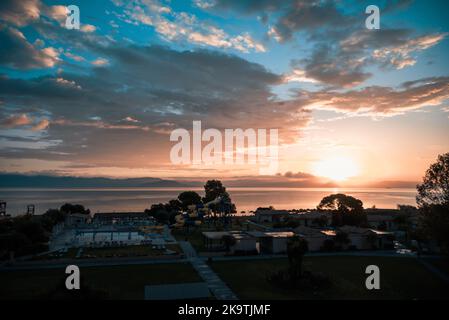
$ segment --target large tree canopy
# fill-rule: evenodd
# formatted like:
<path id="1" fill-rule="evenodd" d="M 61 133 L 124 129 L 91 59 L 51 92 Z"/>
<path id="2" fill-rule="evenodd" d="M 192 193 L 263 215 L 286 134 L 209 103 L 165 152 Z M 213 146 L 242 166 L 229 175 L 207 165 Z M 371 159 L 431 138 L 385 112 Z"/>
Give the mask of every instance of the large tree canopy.
<path id="1" fill-rule="evenodd" d="M 444 153 L 446 154 L 439 155 L 436 163 L 432 164 L 426 172 L 422 183 L 417 186 L 418 194 L 416 198 L 418 205 L 421 207 L 429 205 L 449 205 L 449 153 Z"/>
<path id="2" fill-rule="evenodd" d="M 209 202 L 221 196 L 222 202 L 228 204 L 226 208 L 222 208 L 218 205 L 211 205 L 210 207 L 212 211 L 217 212 L 225 209 L 225 213 L 231 213 L 236 212 L 236 208 L 231 199 L 226 189 L 223 185 L 221 181 L 217 180 L 208 180 L 204 186 L 205 192 L 205 197 L 202 199 L 204 204 L 205 203 Z"/>
<path id="3" fill-rule="evenodd" d="M 318 210 L 329 210 L 333 211 L 332 224 L 336 226 L 348 225 L 359 226 L 366 224 L 366 215 L 363 208 L 363 202 L 356 198 L 343 194 L 333 194 L 323 198 L 320 203 L 317 207 Z"/>
<path id="4" fill-rule="evenodd" d="M 200 204 L 201 202 L 201 198 L 199 194 L 193 191 L 187 191 L 183 192 L 178 195 L 178 200 L 180 201 L 182 209 L 187 210 L 188 205 L 193 205 Z"/>
<path id="5" fill-rule="evenodd" d="M 358 212 L 363 211 L 363 202 L 360 200 L 348 195 L 342 194 L 333 194 L 323 198 L 317 208 L 320 210 L 331 210 L 341 212 L 339 213 Z"/>

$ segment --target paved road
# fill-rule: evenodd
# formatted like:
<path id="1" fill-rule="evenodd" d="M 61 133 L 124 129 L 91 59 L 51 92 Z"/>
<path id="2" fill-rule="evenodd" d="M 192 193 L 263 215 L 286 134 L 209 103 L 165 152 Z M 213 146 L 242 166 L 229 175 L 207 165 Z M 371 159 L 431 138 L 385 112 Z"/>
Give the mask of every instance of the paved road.
<path id="1" fill-rule="evenodd" d="M 232 291 L 218 276 L 205 262 L 202 258 L 198 257 L 196 251 L 189 242 L 185 241 L 179 241 L 181 248 L 193 267 L 198 273 L 201 278 L 207 283 L 210 290 L 215 297 L 219 300 L 237 300 L 237 297 Z"/>

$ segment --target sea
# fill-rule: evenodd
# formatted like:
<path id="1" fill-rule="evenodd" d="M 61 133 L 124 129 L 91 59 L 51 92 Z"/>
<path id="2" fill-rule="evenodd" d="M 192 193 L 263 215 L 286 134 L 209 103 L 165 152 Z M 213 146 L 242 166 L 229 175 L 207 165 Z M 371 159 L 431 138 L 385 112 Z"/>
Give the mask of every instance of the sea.
<path id="1" fill-rule="evenodd" d="M 205 191 L 201 188 L 102 188 L 76 189 L 70 188 L 58 189 L 16 188 L 12 189 L 0 188 L 0 201 L 5 201 L 7 214 L 14 216 L 22 214 L 26 212 L 27 205 L 33 204 L 35 208 L 35 214 L 41 214 L 51 208 L 58 208 L 65 203 L 82 204 L 93 213 L 100 212 L 135 212 L 142 211 L 154 204 L 166 202 L 177 197 L 179 193 L 189 190 L 196 191 L 203 197 Z M 238 213 L 243 215 L 248 214 L 260 207 L 272 206 L 277 209 L 304 209 L 315 208 L 323 197 L 335 193 L 344 193 L 362 200 L 365 208 L 369 208 L 373 206 L 377 208 L 396 208 L 398 204 L 415 205 L 416 189 L 390 188 L 279 188 L 249 188 L 240 187 L 236 188 L 226 188 L 236 206 Z"/>

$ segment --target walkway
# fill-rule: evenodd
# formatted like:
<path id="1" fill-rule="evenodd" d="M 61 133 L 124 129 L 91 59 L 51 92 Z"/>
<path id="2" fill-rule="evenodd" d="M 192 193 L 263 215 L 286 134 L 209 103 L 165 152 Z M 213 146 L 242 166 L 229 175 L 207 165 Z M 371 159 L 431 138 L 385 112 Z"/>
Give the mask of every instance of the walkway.
<path id="1" fill-rule="evenodd" d="M 444 281 L 449 284 L 449 277 L 448 275 L 437 268 L 435 267 L 427 261 L 421 258 L 417 259 L 421 264 L 431 272 Z"/>
<path id="2" fill-rule="evenodd" d="M 231 290 L 218 276 L 197 254 L 195 250 L 189 242 L 185 241 L 179 241 L 179 244 L 184 253 L 186 257 L 190 262 L 193 267 L 198 273 L 201 278 L 208 284 L 208 287 L 214 296 L 219 300 L 236 300 L 238 299 L 234 293 Z"/>

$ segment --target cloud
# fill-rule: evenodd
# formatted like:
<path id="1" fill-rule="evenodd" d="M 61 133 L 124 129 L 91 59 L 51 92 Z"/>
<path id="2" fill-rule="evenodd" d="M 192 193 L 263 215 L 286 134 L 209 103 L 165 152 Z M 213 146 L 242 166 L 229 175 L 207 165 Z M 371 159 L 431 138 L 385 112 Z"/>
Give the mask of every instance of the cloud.
<path id="1" fill-rule="evenodd" d="M 378 66 L 384 69 L 401 69 L 416 64 L 415 54 L 439 44 L 447 35 L 443 33 L 439 33 L 421 36 L 414 36 L 411 30 L 405 29 L 389 29 L 385 28 L 374 32 L 368 30 L 356 31 L 332 43 L 322 42 L 315 45 L 310 56 L 299 60 L 293 60 L 291 64 L 293 69 L 289 76 L 291 81 L 295 79 L 295 74 L 300 73 L 302 81 L 313 80 L 319 83 L 333 87 L 348 88 L 360 85 L 373 75 L 365 69 L 374 66 Z"/>
<path id="2" fill-rule="evenodd" d="M 294 33 L 302 31 L 309 31 L 322 28 L 335 27 L 341 28 L 347 26 L 354 21 L 353 17 L 344 14 L 336 8 L 336 1 L 328 1 L 292 0 L 282 1 L 270 0 L 248 1 L 226 0 L 216 0 L 209 3 L 206 9 L 219 11 L 224 9 L 236 11 L 246 15 L 252 15 L 256 13 L 271 13 L 275 20 L 269 30 L 268 35 L 280 42 L 284 42 L 292 40 Z M 267 21 L 266 16 L 263 20 Z"/>
<path id="3" fill-rule="evenodd" d="M 300 172 L 296 172 L 296 173 L 290 171 L 286 171 L 283 176 L 287 178 L 302 179 L 313 179 L 314 177 L 315 176 L 309 173 Z"/>
<path id="4" fill-rule="evenodd" d="M 317 109 L 330 110 L 351 115 L 358 115 L 375 117 L 386 116 L 392 116 L 430 106 L 439 106 L 449 98 L 449 77 L 440 77 L 438 78 L 426 78 L 402 84 L 398 89 L 376 86 L 367 87 L 359 90 L 352 90 L 344 92 L 329 91 L 309 92 L 298 92 L 298 97 L 303 97 L 305 106 L 311 109 Z"/>
<path id="5" fill-rule="evenodd" d="M 96 29 L 97 28 L 93 25 L 87 24 L 83 24 L 80 29 L 83 32 L 88 32 L 86 33 L 94 32 Z"/>
<path id="6" fill-rule="evenodd" d="M 85 60 L 85 58 L 79 55 L 74 54 L 70 52 L 65 52 L 64 55 L 69 58 L 78 62 L 86 61 Z"/>
<path id="7" fill-rule="evenodd" d="M 24 26 L 33 21 L 39 19 L 41 10 L 41 4 L 39 0 L 24 0 L 20 1 L 12 0 L 2 0 L 0 3 L 0 19 L 11 24 L 19 27 Z"/>
<path id="8" fill-rule="evenodd" d="M 88 73 L 59 73 L 57 77 L 46 76 L 27 79 L 0 78 L 0 95 L 5 98 L 7 105 L 20 113 L 32 101 L 32 109 L 36 119 L 47 119 L 51 125 L 42 122 L 49 140 L 61 141 L 42 149 L 2 149 L 3 156 L 89 163 L 93 165 L 124 167 L 144 167 L 159 166 L 169 161 L 170 142 L 167 135 L 176 128 L 191 129 L 193 120 L 201 120 L 204 128 L 215 128 L 221 130 L 225 128 L 279 128 L 280 139 L 285 142 L 297 140 L 300 131 L 310 120 L 310 113 L 303 110 L 297 102 L 279 100 L 271 91 L 271 87 L 283 82 L 282 76 L 272 73 L 260 65 L 235 56 L 206 50 L 192 50 L 180 51 L 158 46 L 141 47 L 137 46 L 106 46 L 88 44 L 95 53 L 108 59 L 114 67 L 95 68 Z M 129 156 L 125 157 L 119 156 L 126 152 Z M 150 150 L 158 150 L 157 155 Z"/>
<path id="9" fill-rule="evenodd" d="M 104 66 L 109 64 L 109 61 L 107 59 L 103 58 L 97 58 L 96 60 L 92 61 L 92 64 L 96 66 Z"/>
<path id="10" fill-rule="evenodd" d="M 373 55 L 374 59 L 381 61 L 385 64 L 389 64 L 397 68 L 397 69 L 401 69 L 405 67 L 414 65 L 416 63 L 416 59 L 412 58 L 411 55 L 412 53 L 425 50 L 434 46 L 441 42 L 447 35 L 446 33 L 444 34 L 436 34 L 428 35 L 410 39 L 408 39 L 401 44 L 394 46 L 390 46 L 383 48 L 374 50 Z"/>
<path id="11" fill-rule="evenodd" d="M 82 90 L 81 86 L 77 85 L 75 81 L 65 80 L 67 79 L 61 78 L 56 78 L 55 80 L 59 85 L 64 86 L 75 88 L 80 90 L 81 88 Z"/>
<path id="12" fill-rule="evenodd" d="M 12 115 L 0 122 L 2 126 L 9 127 L 7 128 L 24 126 L 31 124 L 32 122 L 32 120 L 25 114 L 21 114 L 17 115 Z"/>
<path id="13" fill-rule="evenodd" d="M 125 13 L 127 17 L 125 21 L 138 23 L 154 27 L 156 32 L 164 39 L 168 41 L 186 42 L 198 45 L 207 46 L 218 48 L 233 49 L 246 53 L 251 51 L 260 52 L 265 52 L 266 50 L 263 44 L 253 39 L 249 33 L 245 33 L 234 35 L 227 34 L 224 30 L 213 25 L 199 20 L 194 14 L 183 12 L 173 12 L 170 8 L 163 6 L 157 1 L 136 1 L 127 4 L 125 7 Z"/>
<path id="14" fill-rule="evenodd" d="M 20 69 L 51 68 L 55 66 L 59 61 L 59 53 L 55 48 L 51 47 L 40 49 L 36 48 L 35 46 L 28 42 L 22 32 L 14 28 L 0 25 L 0 43 L 2 44 L 0 48 L 0 64 L 7 65 L 13 68 Z"/>
<path id="15" fill-rule="evenodd" d="M 37 124 L 32 127 L 32 131 L 39 131 L 47 129 L 50 123 L 47 119 L 40 120 Z"/>
<path id="16" fill-rule="evenodd" d="M 308 78 L 305 71 L 300 69 L 293 69 L 291 73 L 287 74 L 284 78 L 284 81 L 287 82 L 306 82 L 315 83 L 319 82 L 316 79 Z"/>
<path id="17" fill-rule="evenodd" d="M 22 114 L 14 114 L 9 116 L 0 122 L 0 126 L 6 128 L 18 128 L 29 127 L 31 124 L 31 130 L 34 131 L 39 131 L 44 130 L 48 127 L 49 123 L 48 119 L 43 119 L 39 121 L 36 122 L 33 118 L 24 113 Z"/>
<path id="18" fill-rule="evenodd" d="M 54 5 L 56 6 L 44 7 L 45 15 L 57 21 L 62 25 L 64 25 L 67 18 L 68 10 L 66 6 L 58 5 Z"/>
<path id="19" fill-rule="evenodd" d="M 309 82 L 314 81 L 336 87 L 351 87 L 359 85 L 371 76 L 371 74 L 363 71 L 364 62 L 363 58 L 350 57 L 346 56 L 342 57 L 337 53 L 335 53 L 335 48 L 324 45 L 316 48 L 311 56 L 305 59 L 292 61 L 293 70 L 293 74 L 300 72 L 303 79 L 309 79 Z"/>
<path id="20" fill-rule="evenodd" d="M 255 1 L 216 0 L 208 2 L 204 10 L 214 10 L 218 12 L 224 10 L 229 10 L 250 16 L 256 14 L 262 14 L 264 23 L 268 25 L 267 36 L 281 43 L 295 40 L 299 33 L 312 47 L 311 54 L 305 58 L 297 59 L 292 61 L 292 69 L 286 76 L 287 81 L 313 82 L 332 87 L 347 88 L 358 86 L 371 77 L 372 67 L 401 69 L 412 66 L 417 62 L 417 54 L 438 44 L 447 36 L 443 33 L 417 35 L 410 29 L 398 29 L 390 28 L 384 23 L 381 29 L 374 31 L 365 29 L 361 24 L 364 20 L 364 3 L 359 3 L 355 10 L 360 10 L 360 15 L 350 13 L 336 1 L 326 1 L 295 0 L 281 1 L 269 0 Z M 410 5 L 410 0 L 387 1 L 381 8 L 382 14 L 386 15 L 396 10 L 404 9 Z"/>

